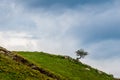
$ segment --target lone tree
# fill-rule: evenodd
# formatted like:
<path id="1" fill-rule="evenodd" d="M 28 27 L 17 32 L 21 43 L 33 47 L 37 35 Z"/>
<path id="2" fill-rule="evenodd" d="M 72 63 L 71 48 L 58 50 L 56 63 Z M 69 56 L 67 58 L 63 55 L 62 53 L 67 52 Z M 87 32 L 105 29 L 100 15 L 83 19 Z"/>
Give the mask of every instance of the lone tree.
<path id="1" fill-rule="evenodd" d="M 79 59 L 84 58 L 87 54 L 88 56 L 88 52 L 85 52 L 84 49 L 81 49 L 76 51 L 76 55 L 80 57 L 76 58 L 77 61 L 79 61 Z"/>

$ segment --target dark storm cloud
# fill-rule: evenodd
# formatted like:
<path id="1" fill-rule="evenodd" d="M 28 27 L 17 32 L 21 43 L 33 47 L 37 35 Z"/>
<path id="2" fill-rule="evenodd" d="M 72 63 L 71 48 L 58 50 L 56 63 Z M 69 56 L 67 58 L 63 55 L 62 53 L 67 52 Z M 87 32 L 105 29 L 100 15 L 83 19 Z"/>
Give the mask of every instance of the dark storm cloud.
<path id="1" fill-rule="evenodd" d="M 91 5 L 96 4 L 94 5 L 99 4 L 103 4 L 109 2 L 107 3 L 111 3 L 113 1 L 111 0 L 19 0 L 19 2 L 20 2 L 27 6 L 27 7 L 34 8 L 49 8 L 53 6 L 66 7 L 72 8 L 77 6 L 80 5 L 86 5 L 87 4 L 88 5 L 93 4 Z"/>

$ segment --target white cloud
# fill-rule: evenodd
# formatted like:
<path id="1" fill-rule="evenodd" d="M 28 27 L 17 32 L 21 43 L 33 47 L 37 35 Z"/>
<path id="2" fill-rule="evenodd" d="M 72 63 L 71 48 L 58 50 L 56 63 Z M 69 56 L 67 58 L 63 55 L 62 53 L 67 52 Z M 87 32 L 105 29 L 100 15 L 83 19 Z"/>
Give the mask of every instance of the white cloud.
<path id="1" fill-rule="evenodd" d="M 73 51 L 76 47 L 77 43 L 75 39 L 71 36 L 66 34 L 66 31 L 69 30 L 70 27 L 75 26 L 78 22 L 79 16 L 75 14 L 77 13 L 75 12 L 71 12 L 73 11 L 69 10 L 61 14 L 54 14 L 51 12 L 41 10 L 38 12 L 30 12 L 30 11 L 25 9 L 24 6 L 18 4 L 13 1 L 14 2 L 9 2 L 9 3 L 6 1 L 1 4 L 3 9 L 3 11 L 9 11 L 5 14 L 0 16 L 3 16 L 3 20 L 1 19 L 2 22 L 1 23 L 4 21 L 5 24 L 1 25 L 0 30 L 1 28 L 1 46 L 5 46 L 7 48 L 11 50 L 35 50 L 46 51 L 52 53 L 59 53 L 64 54 L 66 53 L 70 55 L 70 51 L 72 53 Z M 6 16 L 7 15 L 9 16 Z"/>
<path id="2" fill-rule="evenodd" d="M 66 52 L 68 55 L 74 55 L 72 54 L 71 54 L 73 50 L 77 49 L 76 48 L 76 43 L 77 45 L 76 41 L 72 40 L 74 39 L 68 38 L 64 38 L 64 41 L 63 39 L 59 40 L 60 39 L 55 39 L 55 40 L 47 38 L 35 39 L 32 38 L 32 35 L 28 34 L 24 32 L 0 32 L 0 38 L 1 42 L 0 40 L 0 45 L 10 50 L 15 50 L 30 51 L 43 51 L 55 54 L 58 54 L 65 55 Z"/>
<path id="3" fill-rule="evenodd" d="M 30 35 L 29 35 L 23 32 L 0 32 L 0 38 L 1 42 L 0 40 L 0 45 L 8 49 L 13 50 L 29 50 L 30 49 L 31 50 L 32 49 L 33 51 L 32 46 L 34 49 L 34 45 L 36 45 L 36 43 L 34 41 L 34 40 L 28 38 L 28 36 L 32 36 Z"/>

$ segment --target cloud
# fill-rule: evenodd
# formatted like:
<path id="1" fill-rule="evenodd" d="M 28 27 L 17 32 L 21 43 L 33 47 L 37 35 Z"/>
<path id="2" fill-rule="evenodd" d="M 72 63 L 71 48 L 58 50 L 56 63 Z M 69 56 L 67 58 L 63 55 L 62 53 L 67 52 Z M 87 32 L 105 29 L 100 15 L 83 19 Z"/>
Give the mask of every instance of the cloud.
<path id="1" fill-rule="evenodd" d="M 39 51 L 43 51 L 56 54 L 71 55 L 69 56 L 75 57 L 74 53 L 76 49 L 83 48 L 90 53 L 83 61 L 100 69 L 111 73 L 114 73 L 114 75 L 119 76 L 120 73 L 119 68 L 116 68 L 112 65 L 120 66 L 118 61 L 120 56 L 119 52 L 120 39 L 119 34 L 120 36 L 120 27 L 119 29 L 120 23 L 119 24 L 120 18 L 119 14 L 120 14 L 119 6 L 120 2 L 118 0 L 112 1 L 110 0 L 105 2 L 102 0 L 100 4 L 95 0 L 89 1 L 88 0 L 81 2 L 77 2 L 76 0 L 73 5 L 71 4 L 73 0 L 69 3 L 67 1 L 63 2 L 59 0 L 54 1 L 49 3 L 47 7 L 47 5 L 49 1 L 47 3 L 46 0 L 39 0 L 41 2 L 40 3 L 44 3 L 41 7 L 39 3 L 36 7 L 35 5 L 38 3 L 38 0 L 33 1 L 34 0 L 23 0 L 19 1 L 13 0 L 12 1 L 2 0 L 0 4 L 0 18 L 1 16 L 0 23 L 0 45 L 7 48 L 11 50 L 20 50 Z M 67 7 L 58 7 L 62 5 L 69 6 Z M 50 7 L 55 8 L 53 9 L 49 9 L 48 7 Z M 113 64 L 109 64 L 112 60 Z M 55 4 L 60 3 L 59 6 Z M 102 65 L 103 63 L 101 62 L 106 62 Z M 118 73 L 115 72 L 117 71 Z"/>
<path id="2" fill-rule="evenodd" d="M 3 0 L 0 4 L 0 10 L 1 8 L 0 15 L 1 19 L 0 20 L 0 29 L 1 31 L 6 30 L 4 31 L 9 30 L 7 31 L 11 30 L 15 30 L 20 31 L 20 30 L 23 31 L 29 29 L 29 31 L 32 27 L 30 26 L 34 26 L 31 21 L 30 19 L 29 21 L 29 15 L 28 17 L 24 10 L 24 8 L 19 5 L 17 5 L 14 1 L 14 0 L 11 1 L 13 2 L 9 1 L 4 0 L 4 2 Z"/>
<path id="3" fill-rule="evenodd" d="M 5 23 L 0 25 L 1 26 L 0 29 L 2 33 L 1 35 L 2 35 L 1 39 L 3 39 L 2 41 L 6 40 L 6 38 L 8 38 L 9 38 L 7 43 L 3 42 L 3 44 L 2 45 L 9 49 L 14 50 L 37 50 L 41 51 L 41 50 L 53 53 L 64 53 L 62 54 L 68 53 L 74 49 L 76 48 L 76 40 L 75 40 L 70 36 L 69 35 L 66 37 L 67 34 L 65 33 L 71 26 L 76 24 L 76 22 L 72 18 L 77 19 L 77 16 L 75 16 L 75 12 L 73 17 L 70 16 L 73 15 L 69 13 L 69 10 L 67 11 L 63 14 L 54 14 L 50 12 L 44 11 L 34 12 L 30 12 L 25 9 L 24 8 L 22 5 L 17 5 L 14 1 L 8 4 L 7 6 L 7 2 L 5 2 L 1 3 L 4 13 L 6 13 L 6 14 L 0 16 L 3 16 L 3 21 L 1 18 L 1 23 L 3 23 L 3 22 Z M 29 44 L 33 47 L 36 47 L 32 49 L 30 48 L 32 47 L 28 46 Z M 66 48 L 63 48 L 65 44 L 66 42 Z M 71 44 L 68 43 L 68 39 L 71 43 Z M 19 41 L 20 39 L 21 43 L 19 45 Z M 29 43 L 29 42 L 33 41 L 31 42 L 35 44 L 33 44 Z M 23 34 L 21 38 L 20 36 L 22 34 Z M 28 34 L 26 35 L 24 37 L 24 34 Z M 4 37 L 5 35 L 7 37 L 5 38 Z M 6 11 L 7 11 L 8 11 L 7 14 Z M 5 16 L 8 15 L 10 16 Z M 2 34 L 5 33 L 4 35 Z M 20 35 L 18 35 L 19 33 Z M 8 46 L 5 46 L 6 45 Z"/>
<path id="4" fill-rule="evenodd" d="M 69 55 L 74 55 L 68 52 L 72 51 L 71 52 L 74 50 L 75 50 L 76 46 L 76 44 L 74 40 L 70 38 L 65 38 L 63 41 L 63 39 L 61 40 L 57 39 L 53 40 L 48 38 L 36 39 L 32 37 L 34 36 L 24 32 L 16 32 L 10 31 L 8 32 L 0 32 L 0 38 L 1 42 L 0 40 L 0 45 L 10 50 L 16 50 L 20 51 L 18 50 L 22 51 L 20 50 L 29 51 L 43 51 L 48 52 L 54 54 L 58 54 L 67 55 L 64 53 L 69 53 Z M 70 45 L 68 41 L 68 39 L 71 43 Z M 64 44 L 66 44 L 65 48 L 64 45 Z"/>
<path id="5" fill-rule="evenodd" d="M 98 42 L 90 45 L 85 48 L 89 51 L 90 55 L 89 57 L 96 60 L 96 59 L 99 60 L 104 60 L 108 59 L 119 58 L 120 54 L 118 53 L 120 52 L 119 48 L 120 40 L 103 40 L 105 41 Z"/>
<path id="6" fill-rule="evenodd" d="M 36 45 L 35 41 L 32 39 L 30 39 L 28 38 L 32 36 L 23 32 L 16 32 L 8 31 L 10 32 L 6 31 L 8 32 L 0 32 L 0 38 L 1 42 L 0 40 L 0 45 L 11 50 L 25 50 L 32 49 L 33 51 L 34 45 Z"/>
<path id="7" fill-rule="evenodd" d="M 92 10 L 90 11 L 94 13 L 90 13 L 86 12 L 84 13 L 83 17 L 83 21 L 78 23 L 81 23 L 77 25 L 79 26 L 77 26 L 73 27 L 70 32 L 70 33 L 75 34 L 73 35 L 77 37 L 75 38 L 80 38 L 78 37 L 79 35 L 81 39 L 82 36 L 82 38 L 84 42 L 84 43 L 88 43 L 95 42 L 108 39 L 120 39 L 119 34 L 120 36 L 119 29 L 120 31 L 120 27 L 118 26 L 120 26 L 119 21 L 120 17 L 119 15 L 120 11 L 119 10 L 120 6 L 118 6 L 114 5 L 111 9 L 111 7 L 109 4 L 109 8 L 104 10 L 104 9 L 98 13 L 97 10 Z M 99 9 L 98 7 L 97 9 Z"/>
<path id="8" fill-rule="evenodd" d="M 93 67 L 106 72 L 109 74 L 114 74 L 114 77 L 120 77 L 120 73 L 119 66 L 120 68 L 119 62 L 120 58 L 119 60 L 120 54 L 119 46 L 120 44 L 120 40 L 102 40 L 104 41 L 94 43 L 84 46 L 85 50 L 89 52 L 89 53 L 88 57 L 87 55 L 85 59 L 81 60 L 83 62 L 92 66 Z"/>
<path id="9" fill-rule="evenodd" d="M 99 70 L 101 70 L 109 74 L 113 74 L 115 76 L 113 77 L 119 78 L 120 76 L 120 72 L 119 68 L 120 66 L 119 61 L 120 59 L 118 58 L 114 59 L 102 60 L 97 60 L 89 59 L 85 58 L 87 59 L 81 60 L 83 61 L 87 64 L 88 64 L 95 68 Z"/>
<path id="10" fill-rule="evenodd" d="M 103 3 L 101 4 L 105 3 L 112 2 L 112 0 L 99 0 L 101 1 L 95 0 L 89 0 L 91 1 L 87 0 L 74 0 L 76 1 L 72 0 L 50 0 L 52 1 L 44 0 L 21 0 L 17 1 L 20 2 L 26 6 L 30 8 L 35 8 L 33 9 L 38 8 L 42 8 L 40 7 L 50 9 L 52 7 L 53 8 L 54 7 L 56 9 L 55 7 L 59 8 L 63 7 L 62 8 L 64 7 L 65 9 L 66 7 L 69 8 L 74 8 L 79 6 L 77 5 L 84 5 L 88 4 L 86 5 L 93 4 L 91 5 L 99 4 Z"/>

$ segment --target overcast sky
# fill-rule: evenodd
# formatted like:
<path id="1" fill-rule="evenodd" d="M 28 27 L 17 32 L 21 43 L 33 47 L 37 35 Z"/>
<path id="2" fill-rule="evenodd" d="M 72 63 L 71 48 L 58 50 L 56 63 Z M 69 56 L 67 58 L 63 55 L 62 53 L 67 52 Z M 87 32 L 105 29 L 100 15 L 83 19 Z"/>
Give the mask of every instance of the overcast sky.
<path id="1" fill-rule="evenodd" d="M 10 50 L 21 50 L 38 51 L 42 51 L 55 54 L 68 55 L 72 57 L 75 57 L 75 51 L 81 48 L 85 49 L 85 51 L 89 52 L 89 55 L 84 59 L 81 61 L 92 66 L 96 68 L 104 71 L 110 74 L 114 74 L 115 77 L 120 77 L 120 62 L 119 64 L 120 58 L 120 0 L 0 0 L 0 46 L 2 46 Z"/>

